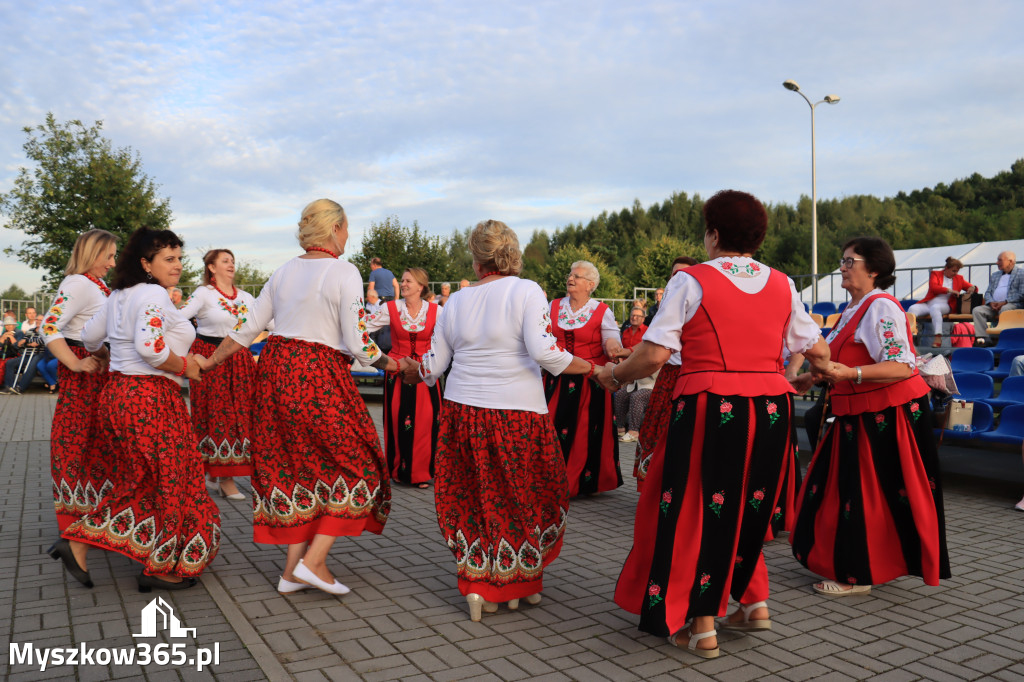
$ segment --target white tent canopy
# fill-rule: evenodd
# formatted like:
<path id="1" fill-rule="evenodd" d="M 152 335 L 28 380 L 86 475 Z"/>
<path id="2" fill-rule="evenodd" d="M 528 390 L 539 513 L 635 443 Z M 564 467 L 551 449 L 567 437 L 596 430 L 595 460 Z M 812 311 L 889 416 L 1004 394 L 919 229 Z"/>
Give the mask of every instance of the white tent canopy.
<path id="1" fill-rule="evenodd" d="M 896 284 L 888 291 L 899 299 L 922 299 L 927 292 L 929 271 L 943 268 L 947 257 L 953 256 L 963 262 L 964 267 L 961 273 L 968 281 L 977 286 L 982 294 L 986 290 L 991 272 L 995 271 L 995 262 L 1000 252 L 1011 251 L 1024 258 L 1024 239 L 972 243 L 919 249 L 902 249 L 894 252 L 896 264 Z M 838 268 L 830 273 L 821 275 L 818 284 L 818 301 L 832 301 L 837 303 L 848 300 L 849 296 L 841 286 L 840 272 Z M 812 286 L 806 286 L 800 291 L 801 299 L 809 303 L 812 299 Z"/>

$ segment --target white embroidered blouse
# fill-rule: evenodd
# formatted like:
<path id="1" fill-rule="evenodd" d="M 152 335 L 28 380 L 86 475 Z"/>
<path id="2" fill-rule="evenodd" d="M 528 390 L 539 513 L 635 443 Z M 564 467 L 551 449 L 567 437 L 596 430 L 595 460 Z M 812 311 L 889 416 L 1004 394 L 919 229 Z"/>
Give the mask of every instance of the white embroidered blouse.
<path id="1" fill-rule="evenodd" d="M 558 326 L 566 330 L 573 330 L 583 327 L 588 323 L 601 302 L 591 297 L 580 309 L 573 311 L 570 304 L 569 297 L 565 296 L 560 299 L 558 313 Z M 621 341 L 620 329 L 613 316 L 610 307 L 606 307 L 601 323 L 601 333 L 602 343 L 611 338 Z"/>
<path id="2" fill-rule="evenodd" d="M 881 299 L 872 303 L 859 322 L 853 338 L 854 342 L 864 344 L 870 355 L 876 362 L 895 361 L 908 365 L 912 368 L 916 367 L 916 360 L 906 333 L 906 314 L 898 304 L 888 299 Z M 825 340 L 831 342 L 866 302 L 884 292 L 875 289 L 865 295 L 856 305 L 849 305 L 843 312 L 839 321 Z"/>
<path id="3" fill-rule="evenodd" d="M 234 299 L 230 299 L 220 293 L 211 285 L 205 285 L 195 290 L 180 311 L 186 319 L 197 318 L 197 332 L 203 336 L 222 338 L 232 331 L 238 331 L 246 321 L 255 304 L 255 298 L 250 294 L 240 289 L 235 289 L 236 294 Z"/>
<path id="4" fill-rule="evenodd" d="M 80 274 L 67 276 L 60 284 L 57 295 L 48 311 L 43 317 L 42 333 L 46 345 L 57 339 L 81 341 L 83 328 L 87 321 L 100 311 L 107 302 L 107 297 L 97 284 Z"/>

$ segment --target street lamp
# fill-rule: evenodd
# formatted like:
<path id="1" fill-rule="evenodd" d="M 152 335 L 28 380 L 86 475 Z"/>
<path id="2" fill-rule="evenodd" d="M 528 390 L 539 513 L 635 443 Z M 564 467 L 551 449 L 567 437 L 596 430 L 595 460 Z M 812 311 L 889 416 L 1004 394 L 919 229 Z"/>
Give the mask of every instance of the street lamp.
<path id="1" fill-rule="evenodd" d="M 811 140 L 812 162 L 812 277 L 813 286 L 812 303 L 818 303 L 818 270 L 817 247 L 817 224 L 815 138 L 814 110 L 817 105 L 822 103 L 835 104 L 840 101 L 840 96 L 832 94 L 826 95 L 823 100 L 813 103 L 800 89 L 799 85 L 794 80 L 786 80 L 782 85 L 788 90 L 798 93 L 809 105 L 811 112 Z"/>

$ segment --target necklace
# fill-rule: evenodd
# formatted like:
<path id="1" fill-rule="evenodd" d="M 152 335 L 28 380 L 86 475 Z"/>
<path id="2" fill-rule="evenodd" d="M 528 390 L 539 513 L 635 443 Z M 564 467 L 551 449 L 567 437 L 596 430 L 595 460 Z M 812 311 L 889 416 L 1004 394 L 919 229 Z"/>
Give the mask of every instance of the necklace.
<path id="1" fill-rule="evenodd" d="M 492 275 L 496 275 L 500 276 L 503 274 L 498 271 L 492 271 L 490 272 L 484 273 L 480 278 L 481 280 L 486 278 L 487 277 Z"/>
<path id="2" fill-rule="evenodd" d="M 334 253 L 333 251 L 327 248 L 323 247 L 310 247 L 305 249 L 306 253 L 315 251 L 325 253 L 336 259 L 339 257 L 339 254 Z"/>
<path id="3" fill-rule="evenodd" d="M 88 273 L 82 273 L 85 277 L 97 285 L 105 295 L 109 297 L 111 290 L 103 281 L 96 277 Z"/>
<path id="4" fill-rule="evenodd" d="M 233 294 L 229 295 L 222 291 L 216 283 L 216 280 L 212 284 L 217 291 L 225 298 L 229 300 L 234 300 L 237 296 L 237 288 L 232 285 L 232 293 Z"/>

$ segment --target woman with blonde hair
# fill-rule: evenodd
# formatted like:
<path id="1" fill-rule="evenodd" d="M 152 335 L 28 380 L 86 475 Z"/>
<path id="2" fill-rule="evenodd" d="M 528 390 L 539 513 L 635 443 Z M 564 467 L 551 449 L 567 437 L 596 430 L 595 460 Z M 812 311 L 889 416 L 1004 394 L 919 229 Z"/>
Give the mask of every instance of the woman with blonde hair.
<path id="1" fill-rule="evenodd" d="M 420 364 L 407 357 L 402 360 L 405 379 L 434 385 L 451 363 L 446 386 L 436 463 L 435 498 L 440 529 L 456 559 L 459 591 L 467 598 L 472 621 L 480 620 L 482 611 L 496 612 L 498 602 L 507 602 L 510 609 L 518 608 L 521 597 L 533 604 L 539 603 L 544 568 L 559 554 L 569 505 L 565 469 L 544 399 L 540 367 L 554 374 L 592 375 L 596 366 L 559 348 L 551 330 L 544 293 L 536 283 L 518 277 L 523 261 L 515 233 L 501 221 L 489 220 L 476 225 L 468 240 L 478 281 L 452 294 L 435 328 L 432 344 Z"/>
<path id="2" fill-rule="evenodd" d="M 77 239 L 56 296 L 43 320 L 42 333 L 48 351 L 59 361 L 58 378 L 59 393 L 52 422 L 50 456 L 53 496 L 59 529 L 62 533 L 69 525 L 94 509 L 99 498 L 110 489 L 112 454 L 100 434 L 98 409 L 100 393 L 107 382 L 106 364 L 109 356 L 105 347 L 93 354 L 86 350 L 82 341 L 82 331 L 87 321 L 103 308 L 111 291 L 103 279 L 115 263 L 117 243 L 114 234 L 97 228 L 84 233 Z"/>
<path id="3" fill-rule="evenodd" d="M 254 540 L 261 544 L 288 544 L 286 564 L 277 589 L 286 594 L 313 586 L 334 595 L 346 594 L 350 590 L 335 578 L 325 561 L 337 537 L 382 532 L 390 510 L 391 491 L 385 462 L 375 427 L 351 377 L 351 359 L 389 371 L 397 371 L 399 364 L 382 353 L 368 336 L 360 273 L 353 264 L 339 259 L 349 235 L 348 221 L 343 208 L 333 200 L 319 199 L 302 210 L 297 238 L 305 253 L 285 263 L 273 272 L 241 328 L 230 331 L 209 360 L 216 367 L 253 342 L 273 319 L 274 327 L 258 364 L 254 402 L 252 455 L 254 502 Z"/>
<path id="4" fill-rule="evenodd" d="M 405 385 L 396 373 L 388 373 L 384 395 L 384 418 L 385 452 L 391 477 L 405 484 L 426 488 L 434 473 L 434 462 L 441 409 L 441 391 L 439 385 Z M 441 309 L 439 305 L 423 300 L 428 291 L 429 277 L 423 268 L 409 268 L 403 273 L 399 286 L 401 300 L 386 302 L 378 313 L 367 318 L 367 329 L 372 332 L 388 325 L 392 344 L 389 356 L 397 362 L 406 356 L 418 362 L 430 347 L 430 340 Z"/>
<path id="5" fill-rule="evenodd" d="M 619 465 L 618 443 L 613 414 L 612 393 L 593 382 L 582 382 L 571 376 L 556 376 L 549 373 L 545 378 L 545 395 L 566 464 L 571 497 L 614 490 L 623 483 Z M 630 354 L 622 346 L 618 327 L 608 305 L 591 298 L 601 279 L 597 268 L 589 261 L 577 261 L 571 265 L 567 281 L 567 296 L 552 301 L 550 308 L 553 332 L 560 346 L 599 366 Z"/>
<path id="6" fill-rule="evenodd" d="M 219 481 L 220 495 L 232 500 L 243 500 L 247 497 L 240 493 L 232 477 L 251 475 L 250 451 L 256 364 L 250 352 L 233 354 L 225 367 L 208 372 L 200 383 L 190 387 L 191 416 L 193 428 L 208 476 Z M 208 358 L 229 332 L 239 330 L 254 308 L 255 300 L 251 294 L 235 287 L 235 260 L 233 252 L 227 249 L 212 249 L 204 255 L 203 286 L 196 289 L 180 311 L 186 319 L 197 319 L 197 334 L 191 352 Z"/>

